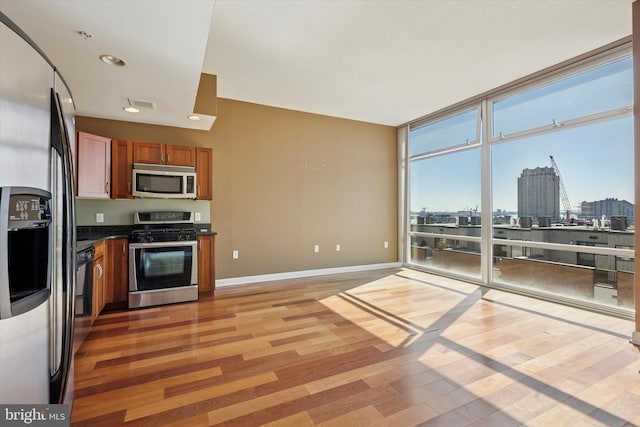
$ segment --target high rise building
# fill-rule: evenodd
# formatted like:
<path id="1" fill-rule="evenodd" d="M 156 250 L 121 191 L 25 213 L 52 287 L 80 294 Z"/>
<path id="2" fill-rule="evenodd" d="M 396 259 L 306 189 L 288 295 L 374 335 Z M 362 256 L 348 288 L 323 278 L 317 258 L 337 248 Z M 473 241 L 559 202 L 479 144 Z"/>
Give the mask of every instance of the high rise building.
<path id="1" fill-rule="evenodd" d="M 527 216 L 536 217 L 550 217 L 555 220 L 559 219 L 560 215 L 560 179 L 552 167 L 537 167 L 534 169 L 524 169 L 521 175 L 518 179 L 518 216 L 522 217 Z"/>
<path id="2" fill-rule="evenodd" d="M 583 201 L 581 205 L 581 217 L 599 219 L 603 215 L 608 218 L 615 216 L 626 216 L 630 224 L 634 224 L 634 205 L 626 200 L 619 200 L 616 198 L 605 198 L 607 199 L 590 202 Z"/>

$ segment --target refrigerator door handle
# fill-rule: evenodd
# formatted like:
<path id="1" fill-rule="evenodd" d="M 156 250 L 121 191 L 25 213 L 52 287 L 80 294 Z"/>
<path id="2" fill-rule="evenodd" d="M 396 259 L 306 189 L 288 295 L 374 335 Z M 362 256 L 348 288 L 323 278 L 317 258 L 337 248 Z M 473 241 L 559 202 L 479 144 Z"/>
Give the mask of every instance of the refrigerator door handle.
<path id="1" fill-rule="evenodd" d="M 11 306 L 9 280 L 8 255 L 8 225 L 10 188 L 2 188 L 0 195 L 0 319 L 11 317 Z"/>
<path id="2" fill-rule="evenodd" d="M 62 185 L 62 224 L 56 221 L 55 227 L 62 225 L 62 240 L 61 244 L 62 260 L 62 280 L 58 291 L 61 295 L 52 295 L 52 304 L 56 305 L 57 301 L 61 301 L 61 307 L 56 307 L 56 310 L 61 310 L 62 325 L 52 324 L 52 340 L 57 340 L 57 334 L 61 334 L 60 346 L 58 355 L 54 355 L 53 360 L 60 358 L 59 366 L 56 362 L 51 368 L 50 397 L 50 403 L 62 403 L 71 366 L 73 348 L 75 289 L 75 267 L 76 263 L 75 252 L 75 214 L 73 180 L 73 173 L 71 159 L 70 139 L 66 128 L 58 95 L 51 88 L 51 145 L 60 161 L 61 167 L 59 173 Z M 53 195 L 54 200 L 59 200 L 58 195 Z M 53 162 L 57 163 L 58 159 L 53 158 Z"/>

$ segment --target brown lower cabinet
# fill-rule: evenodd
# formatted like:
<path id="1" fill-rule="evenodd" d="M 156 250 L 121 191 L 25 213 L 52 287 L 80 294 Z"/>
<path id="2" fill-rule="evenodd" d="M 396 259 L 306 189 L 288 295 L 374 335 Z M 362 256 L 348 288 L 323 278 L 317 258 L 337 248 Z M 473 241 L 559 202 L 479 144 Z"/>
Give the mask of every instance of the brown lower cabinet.
<path id="1" fill-rule="evenodd" d="M 119 303 L 127 301 L 128 291 L 128 239 L 123 238 L 121 239 L 109 239 L 105 241 L 106 245 L 106 280 L 105 303 Z"/>
<path id="2" fill-rule="evenodd" d="M 199 293 L 212 292 L 215 290 L 215 235 L 207 235 L 205 236 L 198 236 L 198 289 Z"/>
<path id="3" fill-rule="evenodd" d="M 92 315 L 92 323 L 104 308 L 105 304 L 105 270 L 104 266 L 105 262 L 105 242 L 99 242 L 95 245 L 94 268 L 93 274 Z"/>
<path id="4" fill-rule="evenodd" d="M 93 280 L 92 311 L 92 323 L 103 310 L 107 304 L 114 303 L 126 303 L 128 295 L 128 239 L 106 239 L 95 244 L 95 250 Z"/>

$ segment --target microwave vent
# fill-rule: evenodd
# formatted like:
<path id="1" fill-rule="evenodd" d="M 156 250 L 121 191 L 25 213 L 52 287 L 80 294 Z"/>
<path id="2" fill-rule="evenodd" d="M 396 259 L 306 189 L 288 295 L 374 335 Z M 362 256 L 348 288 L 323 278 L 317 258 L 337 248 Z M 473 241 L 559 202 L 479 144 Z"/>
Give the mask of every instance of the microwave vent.
<path id="1" fill-rule="evenodd" d="M 152 101 L 143 100 L 131 98 L 128 98 L 129 105 L 133 107 L 135 107 L 139 109 L 150 109 L 155 110 L 156 106 L 154 102 Z"/>

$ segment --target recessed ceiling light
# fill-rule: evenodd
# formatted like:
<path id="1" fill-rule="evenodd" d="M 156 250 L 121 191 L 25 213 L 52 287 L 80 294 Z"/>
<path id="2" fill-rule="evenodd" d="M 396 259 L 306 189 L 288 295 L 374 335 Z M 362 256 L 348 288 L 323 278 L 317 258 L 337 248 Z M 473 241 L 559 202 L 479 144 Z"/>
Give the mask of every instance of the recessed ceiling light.
<path id="1" fill-rule="evenodd" d="M 88 40 L 92 38 L 93 36 L 91 33 L 83 30 L 78 31 L 77 32 L 84 40 Z"/>
<path id="2" fill-rule="evenodd" d="M 203 119 L 199 116 L 195 114 L 191 114 L 187 116 L 189 117 L 188 118 L 193 121 L 199 121 Z"/>
<path id="3" fill-rule="evenodd" d="M 140 110 L 134 107 L 128 106 L 130 107 L 124 107 L 123 109 L 128 112 L 131 113 L 139 113 Z"/>
<path id="4" fill-rule="evenodd" d="M 126 65 L 125 61 L 115 56 L 106 54 L 104 54 L 99 56 L 99 59 L 103 62 L 110 65 L 120 66 L 124 66 Z"/>

